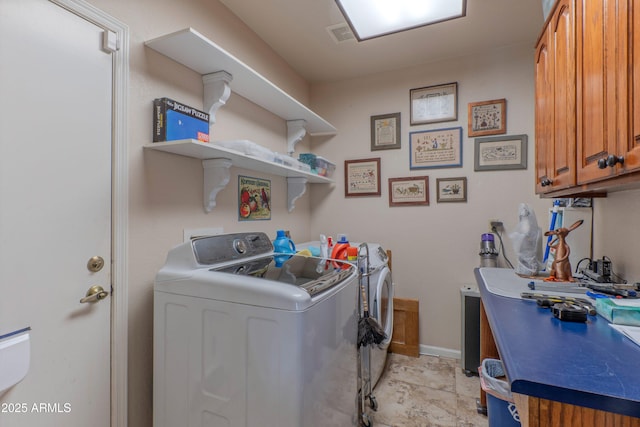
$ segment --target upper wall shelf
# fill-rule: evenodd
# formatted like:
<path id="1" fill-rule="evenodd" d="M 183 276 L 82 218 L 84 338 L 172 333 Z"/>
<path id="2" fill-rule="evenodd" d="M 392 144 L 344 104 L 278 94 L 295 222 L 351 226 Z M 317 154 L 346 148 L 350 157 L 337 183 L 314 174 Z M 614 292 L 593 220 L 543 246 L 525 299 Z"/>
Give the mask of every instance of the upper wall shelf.
<path id="1" fill-rule="evenodd" d="M 232 76 L 232 90 L 243 97 L 268 110 L 289 122 L 302 120 L 306 122 L 305 127 L 307 132 L 312 135 L 331 135 L 337 133 L 336 128 L 241 61 L 193 29 L 189 28 L 150 40 L 144 43 L 149 47 L 199 73 L 204 76 L 210 74 L 224 71 Z"/>

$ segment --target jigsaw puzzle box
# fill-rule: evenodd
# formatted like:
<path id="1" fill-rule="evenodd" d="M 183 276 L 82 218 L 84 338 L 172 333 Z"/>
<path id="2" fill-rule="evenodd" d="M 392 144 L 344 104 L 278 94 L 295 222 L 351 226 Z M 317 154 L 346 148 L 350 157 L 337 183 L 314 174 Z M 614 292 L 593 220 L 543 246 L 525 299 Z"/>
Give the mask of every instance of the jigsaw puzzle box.
<path id="1" fill-rule="evenodd" d="M 196 139 L 203 142 L 209 142 L 209 114 L 173 100 L 165 97 L 153 100 L 153 142 L 160 142 L 185 139 Z"/>

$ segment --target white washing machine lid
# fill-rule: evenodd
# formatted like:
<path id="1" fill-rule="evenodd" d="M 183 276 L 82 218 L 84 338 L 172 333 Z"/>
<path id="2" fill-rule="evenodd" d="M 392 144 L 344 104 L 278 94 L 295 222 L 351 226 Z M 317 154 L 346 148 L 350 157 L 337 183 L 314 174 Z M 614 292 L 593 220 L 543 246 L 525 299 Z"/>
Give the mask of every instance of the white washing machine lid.
<path id="1" fill-rule="evenodd" d="M 178 246 L 169 252 L 166 263 L 156 276 L 154 291 L 159 292 L 286 310 L 303 310 L 339 291 L 347 284 L 357 282 L 357 268 L 345 262 L 342 269 L 334 269 L 330 263 L 320 258 L 270 252 L 252 256 L 236 258 L 233 254 L 231 260 L 203 265 L 203 259 L 208 260 L 217 256 L 216 242 L 201 242 L 200 244 L 214 249 L 199 257 L 194 245 L 189 242 Z"/>

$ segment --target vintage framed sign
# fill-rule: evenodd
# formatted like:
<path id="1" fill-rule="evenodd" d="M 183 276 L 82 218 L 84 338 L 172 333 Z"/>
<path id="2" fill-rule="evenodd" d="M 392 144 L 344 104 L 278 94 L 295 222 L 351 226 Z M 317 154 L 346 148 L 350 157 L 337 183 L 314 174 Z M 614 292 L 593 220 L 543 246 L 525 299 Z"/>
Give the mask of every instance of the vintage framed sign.
<path id="1" fill-rule="evenodd" d="M 393 113 L 391 114 L 372 116 L 371 119 L 371 151 L 391 149 L 401 149 L 401 129 L 400 125 L 401 113 Z"/>
<path id="2" fill-rule="evenodd" d="M 410 90 L 410 125 L 416 125 L 457 120 L 457 82 L 446 84 L 413 89 Z"/>
<path id="3" fill-rule="evenodd" d="M 527 169 L 527 135 L 515 135 L 511 136 L 493 137 L 475 138 L 474 171 L 506 170 L 523 169 Z"/>
<path id="4" fill-rule="evenodd" d="M 381 192 L 380 184 L 381 180 L 380 175 L 380 158 L 368 158 L 370 159 L 349 160 L 345 160 L 345 197 L 364 196 L 380 196 Z"/>
<path id="5" fill-rule="evenodd" d="M 389 178 L 389 206 L 404 206 L 429 205 L 429 199 L 428 176 L 418 176 L 414 177 L 394 178 Z"/>
<path id="6" fill-rule="evenodd" d="M 455 177 L 453 178 L 437 178 L 436 182 L 437 196 L 437 203 L 448 202 L 467 202 L 467 177 Z"/>
<path id="7" fill-rule="evenodd" d="M 420 131 L 410 133 L 410 169 L 433 168 L 458 167 L 462 166 L 462 127 L 451 128 Z"/>
<path id="8" fill-rule="evenodd" d="M 506 99 L 468 103 L 468 137 L 503 134 L 506 133 Z"/>

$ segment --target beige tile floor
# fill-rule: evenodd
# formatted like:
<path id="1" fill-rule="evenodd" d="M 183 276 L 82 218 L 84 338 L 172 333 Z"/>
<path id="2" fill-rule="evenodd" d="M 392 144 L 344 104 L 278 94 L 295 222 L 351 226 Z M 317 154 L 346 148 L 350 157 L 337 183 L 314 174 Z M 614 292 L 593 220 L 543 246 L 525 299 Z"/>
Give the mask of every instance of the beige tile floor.
<path id="1" fill-rule="evenodd" d="M 372 427 L 488 427 L 487 417 L 476 412 L 476 400 L 480 393 L 479 377 L 467 377 L 460 368 L 458 360 L 439 357 L 422 355 L 416 358 L 390 353 L 387 362 L 387 367 L 373 393 L 377 401 L 378 407 L 376 412 L 369 410 Z"/>

